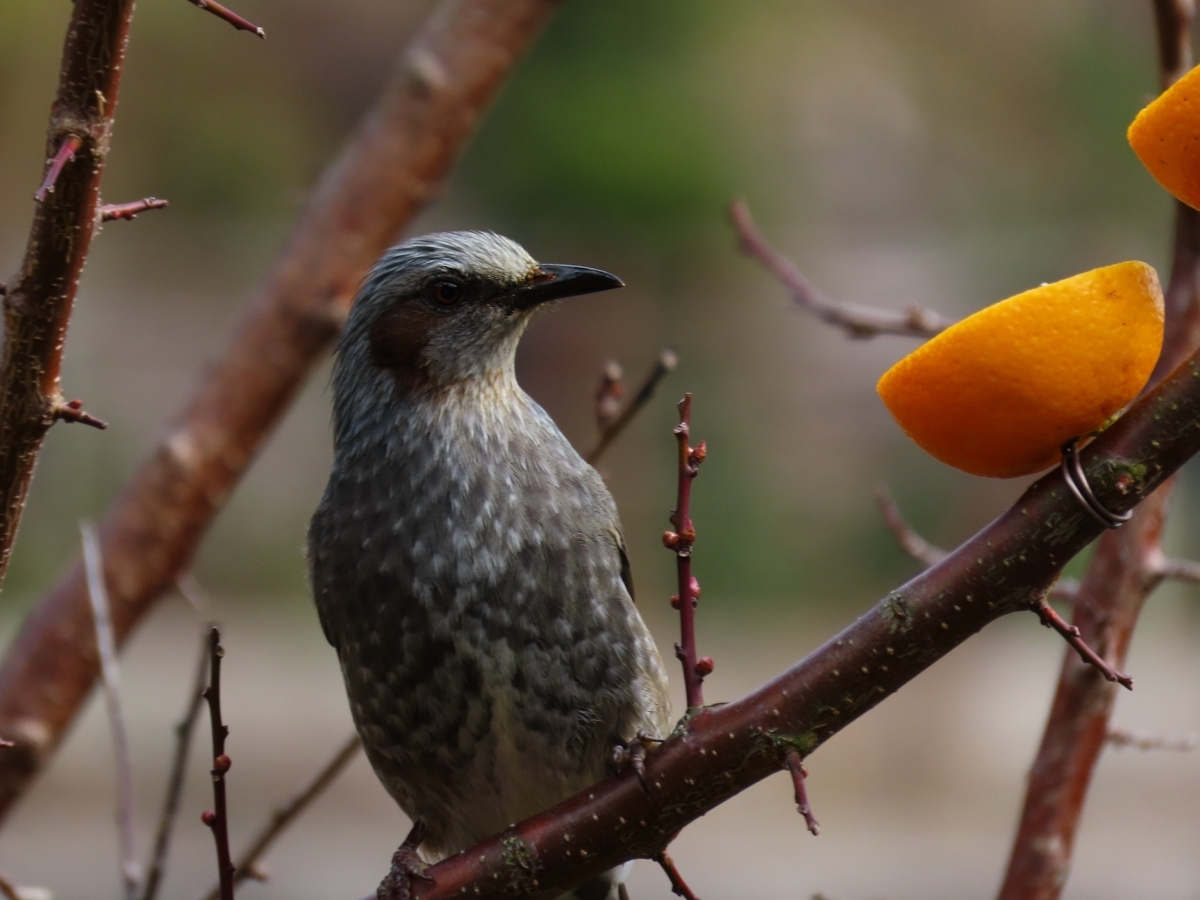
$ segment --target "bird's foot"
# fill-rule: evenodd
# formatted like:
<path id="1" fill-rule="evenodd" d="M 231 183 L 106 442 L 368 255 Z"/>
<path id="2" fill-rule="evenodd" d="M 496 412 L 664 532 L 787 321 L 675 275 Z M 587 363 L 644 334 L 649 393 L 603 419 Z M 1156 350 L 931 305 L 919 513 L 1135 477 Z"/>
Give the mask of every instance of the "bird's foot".
<path id="1" fill-rule="evenodd" d="M 612 760 L 614 768 L 618 772 L 624 771 L 627 767 L 632 767 L 644 789 L 649 793 L 650 789 L 646 779 L 645 766 L 646 755 L 649 750 L 664 743 L 664 739 L 654 737 L 643 731 L 639 731 L 633 740 L 627 743 L 618 740 L 614 745 Z"/>
<path id="2" fill-rule="evenodd" d="M 395 852 L 392 858 L 390 870 L 377 889 L 376 900 L 410 900 L 412 893 L 412 884 L 415 879 L 430 881 L 434 880 L 426 874 L 427 865 L 420 857 L 417 851 L 425 836 L 426 830 L 424 823 L 417 820 L 404 841 Z"/>

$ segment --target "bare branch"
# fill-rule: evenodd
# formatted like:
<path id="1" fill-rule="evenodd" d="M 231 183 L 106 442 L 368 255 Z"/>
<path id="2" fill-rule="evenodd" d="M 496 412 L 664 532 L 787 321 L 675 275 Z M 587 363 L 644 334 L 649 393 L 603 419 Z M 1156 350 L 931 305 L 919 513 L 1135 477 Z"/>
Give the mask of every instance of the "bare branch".
<path id="1" fill-rule="evenodd" d="M 1057 631 L 1079 655 L 1082 661 L 1096 669 L 1107 681 L 1117 683 L 1132 691 L 1133 681 L 1129 676 L 1115 671 L 1112 666 L 1091 648 L 1083 639 L 1079 628 L 1066 622 L 1049 604 L 1046 600 L 1042 599 L 1033 606 L 1033 610 L 1037 613 L 1043 625 Z"/>
<path id="2" fill-rule="evenodd" d="M 442 0 L 402 55 L 387 87 L 316 187 L 290 239 L 223 356 L 205 372 L 173 424 L 109 510 L 100 528 L 105 558 L 112 577 L 113 620 L 119 643 L 188 567 L 197 543 L 309 374 L 338 334 L 360 277 L 407 223 L 436 195 L 480 115 L 514 65 L 558 7 L 560 0 Z M 10 645 L 0 671 L 0 734 L 18 739 L 18 747 L 0 757 L 0 815 L 4 814 L 48 759 L 89 692 L 97 674 L 96 662 L 84 648 L 91 628 L 82 569 L 76 566 L 40 601 Z M 101 5 L 100 0 L 77 0 L 75 12 Z M 88 223 L 95 223 L 94 205 L 85 210 Z M 66 168 L 64 179 L 80 166 L 79 160 Z M 0 426 L 0 447 L 11 445 Z"/>
<path id="3" fill-rule="evenodd" d="M 209 12 L 232 25 L 235 29 L 249 32 L 254 34 L 265 40 L 265 33 L 263 29 L 218 3 L 213 0 L 187 0 L 191 3 L 202 10 Z"/>
<path id="4" fill-rule="evenodd" d="M 669 880 L 672 892 L 685 900 L 698 900 L 679 872 L 672 858 L 663 850 L 652 857 L 655 862 L 662 868 Z"/>
<path id="5" fill-rule="evenodd" d="M 1159 580 L 1177 580 L 1194 583 L 1200 583 L 1200 562 L 1186 560 L 1162 558 L 1156 562 L 1151 574 Z"/>
<path id="6" fill-rule="evenodd" d="M 225 753 L 225 741 L 228 735 L 228 728 L 224 725 L 221 714 L 220 695 L 220 673 L 224 650 L 220 644 L 220 631 L 214 625 L 209 631 L 209 686 L 202 692 L 209 708 L 212 739 L 212 774 L 214 797 L 214 810 L 204 812 L 201 817 L 203 822 L 213 833 L 218 863 L 220 887 L 219 892 L 220 900 L 234 900 L 233 879 L 234 870 L 229 846 L 228 823 L 225 777 L 231 767 L 230 757 Z"/>
<path id="7" fill-rule="evenodd" d="M 632 398 L 619 413 L 606 419 L 605 414 L 612 405 L 613 383 L 619 383 L 620 377 L 619 365 L 615 371 L 615 379 L 610 378 L 614 373 L 611 369 L 606 369 L 597 400 L 597 417 L 600 428 L 600 436 L 596 445 L 584 459 L 594 466 L 604 452 L 652 397 L 659 384 L 678 364 L 678 355 L 669 348 L 661 351 L 655 365 Z M 615 399 L 619 401 L 620 395 L 616 394 Z"/>
<path id="8" fill-rule="evenodd" d="M 704 440 L 696 447 L 690 446 L 690 422 L 692 395 L 688 392 L 678 405 L 680 421 L 674 430 L 677 442 L 677 503 L 670 520 L 676 530 L 664 532 L 663 543 L 676 556 L 678 593 L 671 598 L 672 605 L 680 614 L 681 640 L 675 647 L 676 655 L 682 664 L 687 706 L 691 709 L 703 706 L 702 682 L 713 670 L 713 660 L 708 657 L 698 659 L 695 634 L 695 611 L 700 595 L 700 585 L 691 572 L 692 551 L 696 535 L 690 512 L 691 486 L 707 453 Z"/>
<path id="9" fill-rule="evenodd" d="M 248 879 L 258 880 L 257 863 L 274 842 L 319 795 L 325 791 L 336 778 L 357 755 L 362 746 L 358 735 L 354 734 L 342 744 L 333 756 L 311 781 L 289 801 L 274 811 L 270 820 L 241 855 L 235 864 L 234 875 L 234 886 Z M 205 900 L 220 900 L 220 885 L 209 891 Z"/>
<path id="10" fill-rule="evenodd" d="M 813 813 L 808 799 L 806 785 L 807 771 L 803 764 L 800 754 L 795 748 L 791 748 L 786 752 L 785 759 L 786 766 L 793 780 L 794 796 L 798 811 L 803 818 L 810 833 L 814 836 L 818 836 L 820 832 L 820 826 Z"/>
<path id="11" fill-rule="evenodd" d="M 876 488 L 875 497 L 887 526 L 896 538 L 901 547 L 916 561 L 927 567 L 937 564 L 948 555 L 946 551 L 927 542 L 906 522 L 889 490 L 881 485 Z"/>
<path id="12" fill-rule="evenodd" d="M 168 200 L 151 197 L 147 197 L 140 200 L 122 204 L 107 204 L 101 207 L 99 211 L 100 218 L 102 222 L 118 220 L 134 220 L 139 213 L 151 210 L 163 209 L 168 206 Z"/>
<path id="13" fill-rule="evenodd" d="M 84 424 L 99 430 L 104 430 L 108 427 L 106 422 L 95 417 L 83 410 L 83 402 L 77 399 L 59 404 L 54 411 L 54 417 L 59 420 Z"/>
<path id="14" fill-rule="evenodd" d="M 4 340 L 0 371 L 0 580 L 2 584 L 37 457 L 47 432 L 58 418 L 64 418 L 60 376 L 62 353 L 77 287 L 96 226 L 100 183 L 107 157 L 134 0 L 78 0 L 73 4 L 46 141 L 49 158 L 43 181 L 35 195 L 36 207 L 20 271 L 8 280 L 4 297 Z M 77 597 L 78 639 L 91 629 L 81 571 Z"/>
<path id="15" fill-rule="evenodd" d="M 1180 752 L 1189 752 L 1197 746 L 1197 738 L 1194 734 L 1183 737 L 1168 738 L 1164 736 L 1146 735 L 1117 727 L 1112 727 L 1107 731 L 1106 738 L 1109 745 L 1119 749 L 1131 748 L 1144 751 L 1161 750 Z"/>
<path id="16" fill-rule="evenodd" d="M 119 670 L 105 582 L 105 571 L 94 526 L 83 521 L 80 526 L 90 599 L 94 619 L 96 644 L 101 662 L 105 700 L 112 735 L 117 774 L 118 804 L 117 817 L 121 873 L 127 900 L 136 899 L 140 877 L 134 844 L 134 802 L 131 758 L 121 698 Z"/>
<path id="17" fill-rule="evenodd" d="M 817 289 L 800 271 L 796 265 L 773 248 L 758 229 L 745 202 L 739 199 L 731 202 L 729 212 L 743 252 L 759 260 L 787 289 L 798 306 L 823 321 L 844 329 L 850 338 L 866 339 L 885 334 L 930 338 L 954 323 L 931 310 L 915 305 L 902 313 L 841 303 L 830 299 Z"/>
<path id="18" fill-rule="evenodd" d="M 207 679 L 209 656 L 210 626 L 202 636 L 199 657 L 196 664 L 195 673 L 184 712 L 175 726 L 176 743 L 162 810 L 157 828 L 152 859 L 147 871 L 142 900 L 154 900 L 166 867 L 172 833 L 179 811 L 185 779 L 186 766 L 192 739 L 204 700 L 205 683 Z"/>

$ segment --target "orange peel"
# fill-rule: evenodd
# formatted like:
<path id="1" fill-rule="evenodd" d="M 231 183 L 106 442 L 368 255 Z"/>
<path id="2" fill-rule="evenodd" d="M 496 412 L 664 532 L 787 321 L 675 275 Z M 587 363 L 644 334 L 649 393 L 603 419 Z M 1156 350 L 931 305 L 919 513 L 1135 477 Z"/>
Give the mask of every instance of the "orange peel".
<path id="1" fill-rule="evenodd" d="M 1166 190 L 1183 202 L 1195 208 L 1200 208 L 1200 66 L 1188 72 L 1143 109 L 1129 126 L 1126 138 L 1145 167 Z"/>
<path id="2" fill-rule="evenodd" d="M 1148 380 L 1161 351 L 1164 320 L 1163 298 L 1155 269 L 1144 263 L 1131 261 L 1100 268 L 1033 289 L 987 307 L 949 328 L 891 367 L 878 382 L 877 391 L 898 423 L 919 446 L 941 461 L 975 475 L 1004 478 L 1036 473 L 1057 463 L 1065 441 L 1091 434 L 1137 396 Z"/>

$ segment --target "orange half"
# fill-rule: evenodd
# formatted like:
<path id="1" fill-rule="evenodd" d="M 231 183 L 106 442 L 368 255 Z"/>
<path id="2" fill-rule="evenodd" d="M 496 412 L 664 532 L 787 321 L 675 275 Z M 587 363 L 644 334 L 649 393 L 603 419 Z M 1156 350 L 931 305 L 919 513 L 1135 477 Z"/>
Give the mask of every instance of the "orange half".
<path id="1" fill-rule="evenodd" d="M 1175 197 L 1194 208 L 1200 208 L 1200 66 L 1191 70 L 1141 111 L 1130 126 L 1127 133 L 1128 140 L 1139 159 L 1158 182 Z"/>
<path id="2" fill-rule="evenodd" d="M 971 474 L 1005 478 L 1034 473 L 1056 464 L 1065 441 L 1090 434 L 1139 394 L 1149 378 L 1160 353 L 1163 338 L 1164 310 L 1160 285 L 1153 267 L 1133 260 L 1101 268 L 1025 292 L 981 310 L 947 329 L 895 364 L 878 382 L 877 390 L 894 418 L 916 443 L 939 460 Z"/>

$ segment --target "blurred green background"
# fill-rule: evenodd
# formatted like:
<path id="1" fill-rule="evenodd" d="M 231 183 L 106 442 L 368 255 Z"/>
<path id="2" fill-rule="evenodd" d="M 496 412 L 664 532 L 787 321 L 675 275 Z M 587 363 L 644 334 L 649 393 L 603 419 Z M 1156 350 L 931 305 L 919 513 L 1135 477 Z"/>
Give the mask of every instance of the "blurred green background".
<path id="1" fill-rule="evenodd" d="M 604 362 L 617 358 L 636 382 L 665 345 L 680 352 L 681 366 L 601 465 L 623 512 L 641 604 L 664 647 L 672 640 L 665 602 L 675 570 L 659 539 L 673 501 L 673 403 L 685 390 L 695 393 L 694 434 L 711 448 L 694 493 L 702 639 L 736 638 L 747 666 L 719 655 L 714 691 L 723 697 L 774 671 L 754 663 L 790 659 L 916 571 L 881 523 L 871 492 L 885 483 L 926 538 L 952 547 L 1000 512 L 1027 484 L 970 478 L 928 458 L 900 433 L 873 392 L 876 378 L 916 342 L 892 337 L 860 343 L 795 311 L 781 288 L 738 251 L 724 212 L 731 197 L 745 196 L 771 240 L 832 297 L 895 309 L 918 303 L 956 317 L 1034 285 L 1124 259 L 1145 259 L 1166 278 L 1172 203 L 1137 163 L 1123 136 L 1130 119 L 1158 88 L 1150 3 L 1124 0 L 738 0 L 570 0 L 514 75 L 465 154 L 446 193 L 410 231 L 486 227 L 520 240 L 538 259 L 607 267 L 628 282 L 626 291 L 568 302 L 535 322 L 519 354 L 519 378 L 581 449 L 593 444 L 592 395 Z M 104 195 L 111 202 L 166 196 L 169 209 L 105 227 L 93 246 L 66 349 L 64 392 L 110 423 L 108 432 L 61 426 L 49 434 L 5 588 L 7 629 L 77 552 L 79 517 L 98 517 L 225 339 L 287 233 L 307 190 L 375 93 L 429 0 L 237 0 L 236 10 L 267 29 L 263 43 L 178 0 L 142 0 L 135 21 Z M 259 617 L 247 633 L 291 635 L 327 667 L 306 590 L 301 542 L 330 464 L 328 366 L 319 370 L 203 545 L 196 574 L 226 615 Z M 5 0 L 0 14 L 0 274 L 17 270 L 41 172 L 46 121 L 69 3 Z M 992 628 L 976 646 L 1037 648 L 1033 702 L 1010 697 L 989 708 L 1016 746 L 998 790 L 1005 799 L 981 869 L 995 877 L 1060 648 L 1028 622 Z M 887 712 L 855 734 L 879 756 L 871 775 L 848 770 L 842 786 L 932 784 L 954 766 L 882 727 Z M 1186 475 L 1168 538 L 1174 553 L 1200 556 L 1195 491 Z M 1200 626 L 1194 598 L 1171 588 L 1155 604 L 1163 632 L 1191 640 Z M 1139 895 L 1195 897 L 1200 871 L 1185 853 L 1179 890 Z M 927 709 L 955 710 L 946 680 L 925 682 Z M 55 775 L 62 798 L 85 794 L 83 776 Z M 917 897 L 940 896 L 925 870 L 908 872 Z M 963 683 L 985 676 L 958 660 L 945 670 Z M 1196 716 L 1171 708 L 1162 727 L 1186 729 Z M 910 807 L 895 799 L 896 834 L 913 826 Z M 182 659 L 153 657 L 146 671 L 181 670 Z M 1197 776 L 1194 759 L 1164 793 Z M 1119 887 L 1108 875 L 1079 896 Z M 1012 674 L 997 660 L 988 676 L 1002 682 Z M 343 704 L 331 669 L 330 705 Z M 920 718 L 928 734 L 948 725 Z"/>

